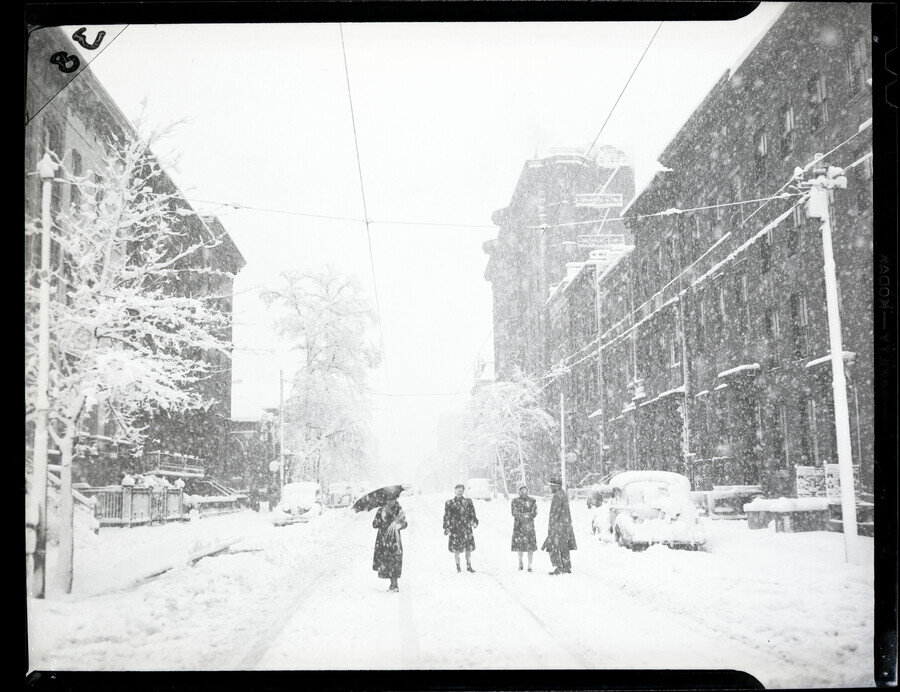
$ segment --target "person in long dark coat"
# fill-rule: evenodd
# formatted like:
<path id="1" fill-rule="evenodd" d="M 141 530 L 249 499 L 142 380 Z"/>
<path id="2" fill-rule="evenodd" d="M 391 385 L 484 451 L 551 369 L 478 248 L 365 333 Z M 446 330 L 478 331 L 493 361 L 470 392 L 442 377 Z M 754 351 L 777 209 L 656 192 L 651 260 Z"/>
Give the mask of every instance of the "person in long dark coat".
<path id="1" fill-rule="evenodd" d="M 390 500 L 377 511 L 372 526 L 378 530 L 375 545 L 373 559 L 373 570 L 377 570 L 379 578 L 390 579 L 389 591 L 399 591 L 397 579 L 401 576 L 403 556 L 403 550 L 400 530 L 407 528 L 407 523 L 405 513 L 397 500 Z"/>
<path id="2" fill-rule="evenodd" d="M 551 504 L 548 522 L 548 535 L 541 548 L 549 552 L 552 564 L 555 568 L 551 575 L 571 573 L 570 551 L 577 549 L 567 495 L 562 488 L 562 484 L 560 478 L 551 478 L 550 483 L 553 494 Z"/>
<path id="3" fill-rule="evenodd" d="M 459 483 L 455 488 L 455 497 L 445 503 L 445 509 L 443 521 L 444 534 L 449 536 L 448 545 L 449 551 L 454 553 L 457 572 L 461 572 L 460 559 L 460 553 L 464 551 L 468 572 L 475 572 L 471 565 L 471 553 L 475 548 L 473 529 L 479 525 L 472 500 L 463 496 L 465 486 Z"/>
<path id="4" fill-rule="evenodd" d="M 526 486 L 518 488 L 519 496 L 513 499 L 511 503 L 511 513 L 514 518 L 513 531 L 511 543 L 511 550 L 518 552 L 518 560 L 519 570 L 523 570 L 523 552 L 527 552 L 528 558 L 528 571 L 532 572 L 532 564 L 533 552 L 537 550 L 534 520 L 537 514 L 536 500 L 528 495 Z"/>

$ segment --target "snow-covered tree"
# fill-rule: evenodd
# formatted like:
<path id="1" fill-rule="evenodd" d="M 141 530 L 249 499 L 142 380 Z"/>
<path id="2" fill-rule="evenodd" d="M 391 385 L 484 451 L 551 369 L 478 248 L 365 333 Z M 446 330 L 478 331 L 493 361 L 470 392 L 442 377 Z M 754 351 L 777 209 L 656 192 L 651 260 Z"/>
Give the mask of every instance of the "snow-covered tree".
<path id="1" fill-rule="evenodd" d="M 467 421 L 464 448 L 466 454 L 495 461 L 505 483 L 510 471 L 514 472 L 520 484 L 527 484 L 532 473 L 529 460 L 540 447 L 540 440 L 549 435 L 555 425 L 555 419 L 542 408 L 541 390 L 537 380 L 516 370 L 509 381 L 498 381 L 478 389 L 470 402 L 466 413 Z"/>
<path id="2" fill-rule="evenodd" d="M 358 281 L 329 266 L 320 269 L 283 274 L 281 287 L 262 292 L 261 296 L 266 305 L 277 309 L 276 329 L 299 358 L 290 396 L 285 404 L 285 444 L 291 454 L 286 460 L 285 477 L 293 479 L 309 476 L 328 481 L 357 477 L 369 470 L 369 413 L 364 400 L 368 370 L 380 363 L 380 350 L 371 342 L 371 333 L 378 320 Z"/>
<path id="3" fill-rule="evenodd" d="M 177 413 L 208 405 L 198 385 L 215 371 L 205 354 L 227 354 L 230 316 L 220 309 L 219 296 L 195 295 L 185 288 L 192 273 L 213 271 L 205 267 L 204 255 L 219 242 L 213 237 L 197 238 L 185 230 L 182 217 L 193 213 L 174 192 L 151 148 L 163 133 L 156 131 L 144 136 L 136 132 L 127 139 L 113 138 L 106 144 L 106 155 L 97 174 L 77 178 L 60 167 L 54 184 L 71 184 L 77 193 L 72 204 L 57 215 L 50 231 L 63 259 L 53 280 L 60 288 L 50 306 L 49 433 L 59 449 L 64 478 L 70 478 L 78 437 L 87 416 L 98 407 L 114 421 L 116 438 L 139 453 L 148 419 L 159 412 Z M 26 319 L 25 340 L 26 422 L 33 418 L 37 383 L 37 267 L 26 272 Z M 59 571 L 64 589 L 71 590 L 72 544 L 70 493 L 62 493 Z M 25 232 L 40 233 L 33 224 Z"/>

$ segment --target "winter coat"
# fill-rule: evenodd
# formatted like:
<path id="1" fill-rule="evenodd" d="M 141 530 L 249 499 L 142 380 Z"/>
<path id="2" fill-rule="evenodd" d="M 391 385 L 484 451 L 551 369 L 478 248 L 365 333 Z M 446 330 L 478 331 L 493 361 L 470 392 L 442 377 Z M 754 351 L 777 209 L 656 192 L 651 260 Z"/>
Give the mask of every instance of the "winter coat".
<path id="1" fill-rule="evenodd" d="M 577 548 L 573 529 L 567 495 L 564 490 L 560 489 L 553 493 L 548 522 L 548 535 L 542 546 L 542 550 L 552 551 L 557 550 L 569 551 Z"/>
<path id="2" fill-rule="evenodd" d="M 400 530 L 408 527 L 405 518 L 397 524 L 397 531 L 389 530 L 390 525 L 402 511 L 400 504 L 395 499 L 387 503 L 377 511 L 372 526 L 378 530 L 375 544 L 372 569 L 377 571 L 380 578 L 400 578 L 402 569 L 403 551 Z M 386 516 L 382 518 L 382 509 L 386 509 Z"/>
<path id="3" fill-rule="evenodd" d="M 473 503 L 469 498 L 461 497 L 455 497 L 446 502 L 443 523 L 444 530 L 449 532 L 448 551 L 453 552 L 471 551 L 475 549 L 475 544 L 472 530 L 478 523 Z"/>
<path id="4" fill-rule="evenodd" d="M 537 550 L 534 520 L 537 514 L 536 499 L 529 497 L 515 497 L 511 503 L 511 512 L 514 519 L 511 547 L 511 551 L 532 551 Z"/>

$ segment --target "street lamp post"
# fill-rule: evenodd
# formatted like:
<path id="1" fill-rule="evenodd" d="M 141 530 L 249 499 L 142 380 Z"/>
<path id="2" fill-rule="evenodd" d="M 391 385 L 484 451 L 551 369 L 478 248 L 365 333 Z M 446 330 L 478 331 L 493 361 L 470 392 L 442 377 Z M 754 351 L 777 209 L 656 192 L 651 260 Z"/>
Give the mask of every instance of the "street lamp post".
<path id="1" fill-rule="evenodd" d="M 279 370 L 280 399 L 280 416 L 279 435 L 280 439 L 279 444 L 279 483 L 280 487 L 284 487 L 284 468 L 285 462 L 284 439 L 284 383 L 283 370 Z"/>
<path id="2" fill-rule="evenodd" d="M 43 599 L 45 591 L 47 519 L 46 515 L 47 493 L 49 411 L 48 389 L 50 356 L 49 335 L 50 286 L 51 206 L 52 181 L 58 166 L 47 151 L 39 163 L 37 170 L 42 182 L 41 253 L 39 300 L 38 359 L 37 388 L 35 406 L 35 423 L 32 464 L 32 483 L 29 513 L 34 533 L 34 545 L 33 556 L 28 560 L 30 568 L 27 574 L 30 579 L 28 590 L 31 595 Z"/>

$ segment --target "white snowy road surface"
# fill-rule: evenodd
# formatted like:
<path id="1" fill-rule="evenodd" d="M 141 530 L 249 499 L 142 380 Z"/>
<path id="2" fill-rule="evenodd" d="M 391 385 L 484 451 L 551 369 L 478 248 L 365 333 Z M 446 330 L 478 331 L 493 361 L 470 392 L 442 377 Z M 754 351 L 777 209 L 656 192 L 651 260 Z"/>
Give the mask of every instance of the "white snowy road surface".
<path id="1" fill-rule="evenodd" d="M 314 523 L 276 528 L 253 512 L 164 527 L 102 530 L 100 536 L 80 535 L 73 595 L 29 602 L 29 638 L 34 670 L 82 670 L 502 668 L 729 668 L 747 671 L 768 687 L 873 685 L 873 540 L 863 537 L 866 567 L 845 566 L 841 535 L 822 532 L 791 534 L 747 530 L 745 522 L 711 522 L 708 526 L 709 552 L 685 552 L 655 546 L 640 554 L 594 539 L 584 503 L 571 503 L 579 549 L 573 553 L 573 574 L 550 577 L 547 553 L 535 553 L 534 573 L 519 572 L 509 545 L 512 520 L 505 500 L 475 504 L 481 523 L 475 533 L 474 574 L 457 574 L 441 528 L 443 496 L 401 497 L 409 519 L 400 594 L 392 594 L 370 568 L 374 538 L 370 513 L 329 512 Z M 247 537 L 224 553 L 187 566 L 187 554 L 237 534 Z M 135 579 L 169 563 L 177 569 L 135 586 Z M 538 541 L 546 534 L 547 502 L 539 502 Z"/>

